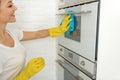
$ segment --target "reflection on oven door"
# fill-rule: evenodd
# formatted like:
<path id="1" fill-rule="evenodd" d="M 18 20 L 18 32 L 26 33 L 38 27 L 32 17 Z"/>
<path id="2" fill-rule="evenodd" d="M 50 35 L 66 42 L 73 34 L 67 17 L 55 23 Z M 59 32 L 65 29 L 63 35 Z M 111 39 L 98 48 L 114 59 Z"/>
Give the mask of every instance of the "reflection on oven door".
<path id="1" fill-rule="evenodd" d="M 64 80 L 64 68 L 62 68 L 58 63 L 57 65 L 57 69 L 58 67 L 57 72 L 58 70 L 57 77 L 58 79 L 56 80 Z"/>
<path id="2" fill-rule="evenodd" d="M 64 70 L 64 80 L 77 80 L 77 78 L 79 71 L 75 68 L 71 66 L 69 62 L 65 61 L 64 62 L 65 64 L 63 65 L 67 68 L 65 69 Z M 69 65 L 68 66 L 68 64 L 69 64 Z"/>
<path id="3" fill-rule="evenodd" d="M 64 63 L 60 61 L 58 61 L 58 69 L 59 67 L 58 71 L 59 75 L 58 73 L 58 79 L 56 80 L 85 80 L 83 79 L 79 77 L 78 78 L 78 73 L 79 73 L 77 69 L 77 71 L 71 68 L 70 68 L 68 64 L 65 63 L 67 62 Z"/>

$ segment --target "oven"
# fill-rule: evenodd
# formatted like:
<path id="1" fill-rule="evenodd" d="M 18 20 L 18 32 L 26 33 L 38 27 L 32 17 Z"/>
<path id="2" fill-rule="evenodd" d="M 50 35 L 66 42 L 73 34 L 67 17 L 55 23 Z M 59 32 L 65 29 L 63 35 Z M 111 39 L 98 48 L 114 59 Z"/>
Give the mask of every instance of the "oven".
<path id="1" fill-rule="evenodd" d="M 83 57 L 93 62 L 96 62 L 97 58 L 97 47 L 98 25 L 98 21 L 99 15 L 98 17 L 99 9 L 99 2 L 93 2 L 91 3 L 81 4 L 81 5 L 70 7 L 63 9 L 58 10 L 58 17 L 57 21 L 58 23 L 62 21 L 63 17 L 67 14 L 68 11 L 72 11 L 75 14 L 76 20 L 75 26 L 76 25 L 75 31 L 74 31 L 68 36 L 65 34 L 59 37 L 58 36 L 57 43 L 69 49 L 70 50 L 71 50 L 78 54 L 78 55 Z"/>
<path id="2" fill-rule="evenodd" d="M 57 73 L 58 71 L 57 76 L 58 74 L 57 80 L 95 80 L 96 76 L 95 78 L 96 75 L 95 72 L 96 74 L 96 63 L 92 62 L 90 62 L 90 61 L 86 59 L 81 56 L 80 56 L 74 52 L 60 45 L 58 45 L 58 54 L 57 58 L 58 56 L 57 61 Z"/>
<path id="3" fill-rule="evenodd" d="M 66 14 L 70 14 L 74 13 L 75 15 L 75 30 L 71 33 L 68 35 L 64 34 L 57 38 L 57 54 L 58 52 L 57 59 L 57 80 L 96 80 L 96 76 L 97 60 L 97 49 L 98 35 L 98 31 L 99 13 L 99 5 L 100 5 L 99 1 L 95 0 L 91 2 L 88 2 L 91 0 L 62 0 L 63 2 L 64 3 L 60 5 L 66 4 L 72 1 L 89 1 L 86 3 L 77 5 L 72 4 L 65 6 L 63 6 L 59 7 L 59 9 L 57 13 L 57 19 L 58 25 L 62 20 Z M 68 12 L 71 11 L 71 13 Z M 66 2 L 67 1 L 69 2 Z M 73 6 L 70 6 L 71 5 Z"/>

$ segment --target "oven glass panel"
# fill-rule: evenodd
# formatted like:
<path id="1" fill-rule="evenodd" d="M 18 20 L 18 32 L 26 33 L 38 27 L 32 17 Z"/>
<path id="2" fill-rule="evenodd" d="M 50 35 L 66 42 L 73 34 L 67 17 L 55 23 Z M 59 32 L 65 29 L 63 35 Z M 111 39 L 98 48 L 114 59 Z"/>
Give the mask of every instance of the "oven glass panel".
<path id="1" fill-rule="evenodd" d="M 77 41 L 78 42 L 80 42 L 80 36 L 81 28 L 80 30 L 81 26 L 81 16 L 75 16 L 75 30 L 68 35 L 68 36 L 65 34 L 64 33 L 65 37 L 66 38 Z"/>
<path id="2" fill-rule="evenodd" d="M 79 70 L 77 68 L 73 67 L 74 66 L 65 60 L 64 62 L 65 62 L 64 66 L 69 70 L 70 71 L 68 71 L 64 69 L 64 80 L 76 80 L 76 79 L 79 74 Z M 71 73 L 72 73 L 72 74 L 71 75 Z"/>
<path id="3" fill-rule="evenodd" d="M 70 74 L 69 73 L 68 71 L 64 70 L 64 75 L 65 73 L 64 78 L 64 80 L 75 80 L 77 79 Z"/>

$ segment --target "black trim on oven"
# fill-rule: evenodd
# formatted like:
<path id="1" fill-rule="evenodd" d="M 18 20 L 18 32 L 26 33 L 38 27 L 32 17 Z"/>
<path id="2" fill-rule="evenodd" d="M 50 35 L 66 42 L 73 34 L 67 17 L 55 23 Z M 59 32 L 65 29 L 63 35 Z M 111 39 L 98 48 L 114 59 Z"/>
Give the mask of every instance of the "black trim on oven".
<path id="1" fill-rule="evenodd" d="M 95 56 L 95 60 L 97 61 L 98 50 L 98 46 L 99 34 L 99 26 L 100 14 L 100 2 L 98 3 L 98 7 L 97 20 L 97 25 L 95 26 L 97 26 L 96 30 L 97 28 L 96 33 L 96 43 Z"/>

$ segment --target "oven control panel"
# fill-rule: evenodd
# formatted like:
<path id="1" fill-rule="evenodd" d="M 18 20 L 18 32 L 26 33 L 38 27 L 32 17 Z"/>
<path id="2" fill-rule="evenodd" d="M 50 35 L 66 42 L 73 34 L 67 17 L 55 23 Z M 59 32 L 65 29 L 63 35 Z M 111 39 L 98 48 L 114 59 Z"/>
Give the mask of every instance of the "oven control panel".
<path id="1" fill-rule="evenodd" d="M 58 50 L 57 48 L 58 52 L 58 55 L 62 57 L 72 64 L 83 72 L 92 77 L 96 75 L 96 63 L 89 60 L 88 60 L 82 56 L 76 53 L 71 50 L 68 49 L 61 45 L 58 45 Z"/>

